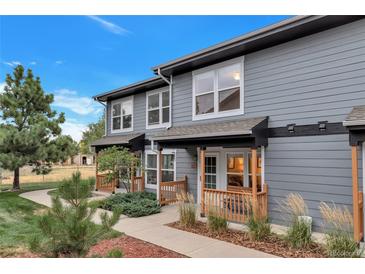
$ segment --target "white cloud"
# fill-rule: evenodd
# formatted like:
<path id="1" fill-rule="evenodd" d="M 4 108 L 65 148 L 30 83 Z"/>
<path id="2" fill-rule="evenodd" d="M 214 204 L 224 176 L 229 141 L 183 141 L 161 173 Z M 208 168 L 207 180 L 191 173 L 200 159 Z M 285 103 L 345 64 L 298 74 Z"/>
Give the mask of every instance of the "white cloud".
<path id="1" fill-rule="evenodd" d="M 58 60 L 54 62 L 56 63 L 54 64 L 59 65 L 61 65 L 65 62 L 62 60 Z"/>
<path id="2" fill-rule="evenodd" d="M 0 94 L 4 92 L 5 90 L 4 91 L 5 86 L 5 82 L 1 83 L 0 84 Z"/>
<path id="3" fill-rule="evenodd" d="M 54 92 L 54 101 L 53 105 L 56 106 L 68 109 L 69 110 L 80 115 L 99 114 L 101 106 L 97 105 L 95 101 L 88 97 L 78 96 L 76 91 L 65 89 L 61 89 Z"/>
<path id="4" fill-rule="evenodd" d="M 99 23 L 102 27 L 110 32 L 115 33 L 113 34 L 124 35 L 131 33 L 128 30 L 113 23 L 109 21 L 107 21 L 97 16 L 89 16 L 87 17 Z"/>
<path id="5" fill-rule="evenodd" d="M 14 67 L 18 65 L 21 65 L 21 62 L 17 61 L 11 61 L 7 62 L 4 62 L 2 63 L 11 67 Z"/>
<path id="6" fill-rule="evenodd" d="M 28 64 L 30 65 L 36 65 L 38 64 L 34 61 L 33 61 Z"/>
<path id="7" fill-rule="evenodd" d="M 63 135 L 70 135 L 74 140 L 78 142 L 81 140 L 83 131 L 84 131 L 87 129 L 87 125 L 81 123 L 66 121 L 65 123 L 61 124 L 62 132 Z"/>

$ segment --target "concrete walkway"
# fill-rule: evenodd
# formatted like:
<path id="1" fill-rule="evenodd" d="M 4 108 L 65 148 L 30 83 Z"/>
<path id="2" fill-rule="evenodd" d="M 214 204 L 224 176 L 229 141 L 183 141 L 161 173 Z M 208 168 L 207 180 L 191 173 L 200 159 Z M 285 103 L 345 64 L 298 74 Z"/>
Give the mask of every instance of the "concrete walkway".
<path id="1" fill-rule="evenodd" d="M 178 220 L 177 206 L 166 206 L 162 208 L 161 213 L 139 218 L 132 218 L 122 215 L 119 221 L 114 227 L 114 229 L 136 238 L 146 241 L 194 258 L 263 258 L 276 257 L 273 255 L 269 254 L 229 243 L 188 232 L 178 230 L 164 225 Z M 20 195 L 22 197 L 44 205 L 49 207 L 51 204 L 51 197 L 46 193 L 50 190 L 41 190 L 37 191 L 27 192 Z M 94 222 L 99 222 L 98 217 Z M 96 200 L 100 197 L 91 198 Z"/>

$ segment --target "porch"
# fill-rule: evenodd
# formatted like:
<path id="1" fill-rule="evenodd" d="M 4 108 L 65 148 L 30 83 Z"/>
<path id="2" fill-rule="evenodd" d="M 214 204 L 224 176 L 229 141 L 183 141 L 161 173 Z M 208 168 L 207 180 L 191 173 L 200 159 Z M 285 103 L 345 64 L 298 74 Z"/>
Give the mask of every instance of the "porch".
<path id="1" fill-rule="evenodd" d="M 267 117 L 261 118 L 250 118 L 229 122 L 224 122 L 185 127 L 174 127 L 165 132 L 154 136 L 153 141 L 157 144 L 159 151 L 159 167 L 158 174 L 162 174 L 161 165 L 163 161 L 163 150 L 168 149 L 188 149 L 196 152 L 195 166 L 190 167 L 196 169 L 197 177 L 196 185 L 197 193 L 197 201 L 202 216 L 206 216 L 212 211 L 232 222 L 245 223 L 250 216 L 267 217 L 267 208 L 268 188 L 264 180 L 264 153 L 267 142 L 264 130 L 267 126 Z M 193 192 L 186 187 L 176 188 L 177 182 L 168 182 L 169 189 L 166 193 L 166 183 L 159 177 L 157 189 L 161 204 L 170 204 L 176 202 L 176 193 L 180 191 Z M 190 182 L 189 186 L 194 186 L 193 191 L 195 192 L 195 182 Z M 183 183 L 188 186 L 186 178 Z"/>

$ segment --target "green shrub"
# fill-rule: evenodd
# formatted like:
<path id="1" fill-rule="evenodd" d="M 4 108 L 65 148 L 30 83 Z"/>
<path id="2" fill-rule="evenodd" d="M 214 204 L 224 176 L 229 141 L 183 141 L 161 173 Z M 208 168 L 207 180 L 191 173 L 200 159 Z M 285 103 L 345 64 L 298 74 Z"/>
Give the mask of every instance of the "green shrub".
<path id="1" fill-rule="evenodd" d="M 305 248 L 309 247 L 310 243 L 312 242 L 311 237 L 311 224 L 307 223 L 301 216 L 308 216 L 308 208 L 303 198 L 299 194 L 295 193 L 290 193 L 282 202 L 281 200 L 280 209 L 288 216 L 290 221 L 288 230 L 285 238 L 292 247 L 297 248 Z"/>
<path id="2" fill-rule="evenodd" d="M 179 221 L 182 226 L 189 227 L 193 227 L 196 223 L 197 219 L 196 212 L 196 206 L 195 204 L 193 195 L 189 193 L 182 192 L 181 194 L 177 194 L 178 203 L 179 217 Z"/>
<path id="3" fill-rule="evenodd" d="M 210 231 L 216 232 L 220 233 L 225 231 L 229 228 L 228 227 L 227 219 L 219 215 L 214 209 L 210 209 L 208 213 L 207 224 Z"/>
<path id="4" fill-rule="evenodd" d="M 144 192 L 137 192 L 133 193 L 119 193 L 115 195 L 109 197 L 104 200 L 99 202 L 101 208 L 108 210 L 114 210 L 116 209 L 126 215 L 130 217 L 138 217 L 145 216 L 158 213 L 160 212 L 160 207 L 157 202 L 156 198 L 156 194 L 152 193 Z"/>
<path id="5" fill-rule="evenodd" d="M 124 256 L 123 251 L 117 248 L 115 248 L 109 251 L 108 252 L 106 256 L 106 258 L 122 258 Z"/>
<path id="6" fill-rule="evenodd" d="M 312 242 L 311 237 L 311 229 L 309 225 L 305 222 L 299 219 L 297 219 L 292 222 L 287 232 L 287 234 L 285 238 L 293 248 L 305 248 L 309 247 L 310 243 Z"/>
<path id="7" fill-rule="evenodd" d="M 256 218 L 256 219 L 252 216 L 248 219 L 247 225 L 249 229 L 249 235 L 251 240 L 255 241 L 259 241 L 263 240 L 268 237 L 271 233 L 271 226 L 269 222 L 268 223 L 268 218 Z"/>
<path id="8" fill-rule="evenodd" d="M 352 215 L 346 207 L 342 208 L 338 207 L 335 204 L 331 207 L 322 201 L 319 207 L 325 225 L 326 241 L 326 248 L 328 256 L 337 258 L 360 257 L 363 251 L 359 251 L 357 242 L 353 238 L 351 231 L 353 230 L 353 220 Z"/>

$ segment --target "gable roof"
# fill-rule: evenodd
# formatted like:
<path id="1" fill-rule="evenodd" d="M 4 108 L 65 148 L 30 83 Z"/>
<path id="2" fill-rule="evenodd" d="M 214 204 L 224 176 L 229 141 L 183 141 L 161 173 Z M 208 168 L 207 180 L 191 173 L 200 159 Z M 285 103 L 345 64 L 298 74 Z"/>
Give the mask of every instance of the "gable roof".
<path id="1" fill-rule="evenodd" d="M 166 76 L 179 74 L 197 69 L 250 53 L 303 37 L 358 20 L 365 18 L 365 16 L 347 16 L 296 16 L 243 35 L 181 57 L 156 66 L 152 68 L 153 72 L 158 75 L 159 70 L 162 75 Z M 93 99 L 102 102 L 158 88 L 167 86 L 167 84 L 159 75 L 151 78 L 96 95 Z"/>
<path id="2" fill-rule="evenodd" d="M 233 58 L 252 52 L 290 41 L 296 39 L 332 28 L 364 18 L 365 16 L 296 16 L 254 31 L 195 52 L 153 67 L 152 69 L 157 75 L 158 69 L 163 75 L 168 76 L 172 74 L 179 74 Z"/>
<path id="3" fill-rule="evenodd" d="M 133 83 L 129 85 L 125 86 L 109 91 L 91 97 L 95 100 L 104 102 L 111 99 L 116 99 L 122 96 L 127 96 L 133 94 L 150 90 L 167 86 L 167 84 L 162 78 L 158 76 L 154 76 L 154 77 L 144 80 Z"/>

